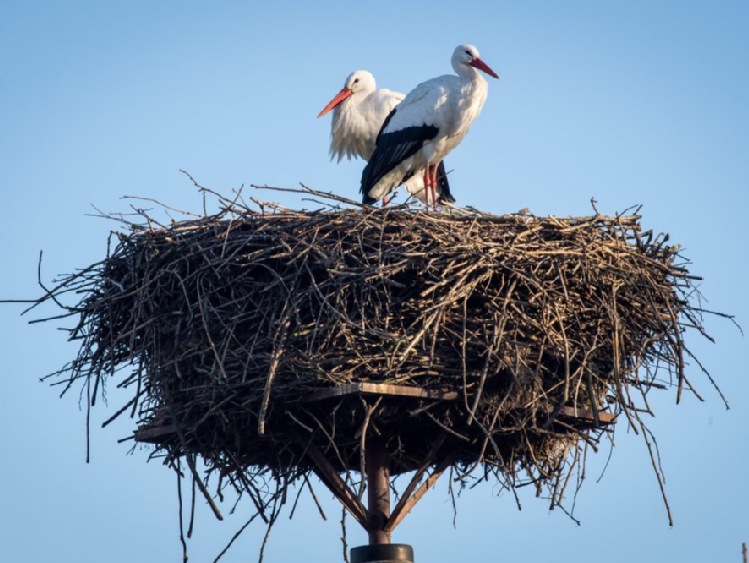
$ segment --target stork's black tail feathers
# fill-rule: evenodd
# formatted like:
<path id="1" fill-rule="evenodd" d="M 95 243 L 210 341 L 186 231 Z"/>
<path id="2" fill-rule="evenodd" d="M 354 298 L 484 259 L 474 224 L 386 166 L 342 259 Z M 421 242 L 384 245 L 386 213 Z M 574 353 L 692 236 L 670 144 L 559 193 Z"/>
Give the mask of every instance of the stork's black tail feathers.
<path id="1" fill-rule="evenodd" d="M 444 161 L 441 161 L 438 166 L 437 177 L 438 188 L 440 189 L 440 195 L 438 201 L 440 203 L 454 203 L 455 199 L 451 193 L 446 170 L 445 168 Z"/>
<path id="2" fill-rule="evenodd" d="M 371 172 L 370 165 L 370 161 L 365 166 L 362 172 L 362 176 L 360 188 L 360 192 L 362 195 L 362 204 L 367 205 L 371 205 L 375 204 L 378 200 L 369 196 L 369 189 L 364 187 L 370 185 L 369 178 Z"/>
<path id="3" fill-rule="evenodd" d="M 368 177 L 370 173 L 370 167 L 369 161 L 363 170 L 362 174 L 362 178 L 360 187 L 360 191 L 362 194 L 362 205 L 374 205 L 378 200 L 374 198 L 369 195 L 369 189 L 365 189 L 365 185 L 369 184 Z"/>

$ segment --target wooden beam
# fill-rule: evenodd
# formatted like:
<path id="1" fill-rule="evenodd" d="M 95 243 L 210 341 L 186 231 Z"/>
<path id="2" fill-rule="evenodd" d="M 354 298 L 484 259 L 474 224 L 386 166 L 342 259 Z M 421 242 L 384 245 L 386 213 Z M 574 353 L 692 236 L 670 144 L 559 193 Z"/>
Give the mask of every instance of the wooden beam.
<path id="1" fill-rule="evenodd" d="M 412 505 L 406 510 L 406 506 L 416 488 L 419 484 L 424 474 L 428 469 L 446 438 L 446 434 L 444 432 L 433 444 L 429 452 L 407 486 L 392 513 L 385 526 L 386 531 L 391 532 L 400 521 L 405 514 L 412 506 Z"/>
<path id="2" fill-rule="evenodd" d="M 424 389 L 416 386 L 368 383 L 354 383 L 318 390 L 303 400 L 306 402 L 314 402 L 332 398 L 358 394 L 382 395 L 446 401 L 452 401 L 458 399 L 458 392 L 454 391 L 444 392 Z M 589 408 L 563 406 L 560 413 L 567 417 L 580 419 L 595 422 L 596 415 L 601 425 L 615 423 L 616 417 L 613 413 L 602 411 L 595 413 Z M 553 407 L 549 406 L 546 412 L 553 413 Z"/>
<path id="3" fill-rule="evenodd" d="M 578 408 L 567 406 L 561 408 L 560 413 L 567 417 L 578 419 L 583 419 L 591 422 L 595 422 L 597 418 L 600 425 L 605 425 L 613 423 L 616 419 L 616 415 L 612 413 L 598 410 L 596 414 L 589 408 Z M 551 412 L 552 408 L 548 410 Z"/>
<path id="4" fill-rule="evenodd" d="M 139 442 L 152 443 L 156 444 L 161 443 L 176 436 L 177 430 L 176 424 L 169 424 L 162 426 L 146 426 L 135 431 L 134 435 L 134 439 Z"/>
<path id="5" fill-rule="evenodd" d="M 300 439 L 302 446 L 305 447 L 305 451 L 314 464 L 313 471 L 365 530 L 369 530 L 370 526 L 370 519 L 368 513 L 357 496 L 341 478 L 322 452 L 312 443 L 306 443 Z"/>
<path id="6" fill-rule="evenodd" d="M 315 401 L 357 393 L 412 397 L 439 400 L 453 400 L 457 397 L 457 393 L 453 392 L 442 393 L 424 390 L 419 388 L 380 384 L 353 384 L 322 390 L 314 393 L 305 401 Z M 136 441 L 142 443 L 161 444 L 177 437 L 177 428 L 175 424 L 167 424 L 163 426 L 149 426 L 141 428 L 135 431 L 133 436 Z M 566 406 L 560 410 L 560 414 L 568 418 L 587 421 L 597 426 L 602 426 L 615 423 L 617 418 L 615 414 L 605 411 L 597 411 L 598 425 L 593 412 L 590 408 L 578 408 Z M 547 408 L 548 412 L 552 412 L 553 408 Z M 397 389 L 397 393 L 392 391 Z"/>
<path id="7" fill-rule="evenodd" d="M 433 472 L 406 501 L 399 505 L 388 520 L 385 526 L 386 531 L 391 532 L 402 520 L 431 487 L 433 487 L 436 482 L 444 471 L 451 463 L 451 459 L 445 457 L 438 465 Z"/>
<path id="8" fill-rule="evenodd" d="M 454 391 L 444 392 L 429 390 L 414 386 L 410 386 L 386 384 L 364 383 L 354 383 L 323 389 L 313 393 L 303 401 L 306 402 L 311 402 L 323 400 L 331 398 L 355 394 L 364 394 L 398 396 L 437 400 L 454 400 L 458 397 L 458 393 Z"/>

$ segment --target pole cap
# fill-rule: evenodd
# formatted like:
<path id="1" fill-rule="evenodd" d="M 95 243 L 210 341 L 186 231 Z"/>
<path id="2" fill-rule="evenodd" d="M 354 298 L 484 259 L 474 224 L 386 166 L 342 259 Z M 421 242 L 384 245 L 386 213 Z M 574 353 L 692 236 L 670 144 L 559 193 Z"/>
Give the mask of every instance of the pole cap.
<path id="1" fill-rule="evenodd" d="M 381 544 L 377 545 L 368 545 L 351 548 L 351 563 L 414 563 L 414 555 L 412 547 L 406 544 Z"/>

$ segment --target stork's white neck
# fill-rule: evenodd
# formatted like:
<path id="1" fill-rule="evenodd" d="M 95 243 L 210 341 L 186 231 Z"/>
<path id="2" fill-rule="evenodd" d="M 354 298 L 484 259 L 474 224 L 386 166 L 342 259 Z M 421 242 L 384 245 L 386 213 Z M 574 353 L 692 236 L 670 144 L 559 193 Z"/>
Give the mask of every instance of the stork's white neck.
<path id="1" fill-rule="evenodd" d="M 481 111 L 488 95 L 488 83 L 480 73 L 470 66 L 472 76 L 464 89 L 466 101 L 465 110 L 468 115 L 468 119 L 472 122 L 478 115 Z"/>

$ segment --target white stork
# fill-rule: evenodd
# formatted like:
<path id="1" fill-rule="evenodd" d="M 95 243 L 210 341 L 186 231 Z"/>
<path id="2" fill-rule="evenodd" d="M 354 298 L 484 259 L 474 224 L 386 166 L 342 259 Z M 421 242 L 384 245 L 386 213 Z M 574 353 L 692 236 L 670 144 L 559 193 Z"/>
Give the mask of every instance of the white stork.
<path id="1" fill-rule="evenodd" d="M 318 115 L 319 118 L 333 110 L 331 125 L 330 158 L 337 158 L 339 163 L 344 156 L 350 159 L 357 156 L 368 161 L 375 149 L 375 142 L 382 125 L 395 107 L 405 98 L 405 94 L 386 89 L 377 89 L 373 75 L 369 71 L 359 70 L 349 75 L 343 88 L 323 109 Z M 409 193 L 426 202 L 423 173 L 416 173 L 403 182 Z M 453 202 L 443 163 L 439 162 L 439 182 L 437 193 L 441 201 Z M 387 193 L 383 199 L 387 201 Z"/>
<path id="2" fill-rule="evenodd" d="M 453 52 L 451 63 L 457 75 L 444 75 L 422 83 L 409 93 L 387 118 L 377 138 L 376 147 L 363 172 L 361 188 L 364 204 L 371 204 L 384 197 L 404 180 L 423 173 L 423 183 L 426 189 L 426 204 L 434 203 L 437 184 L 437 167 L 444 157 L 460 143 L 484 105 L 488 92 L 488 84 L 479 71 L 498 79 L 498 75 L 480 58 L 477 48 L 472 45 L 459 45 Z"/>

